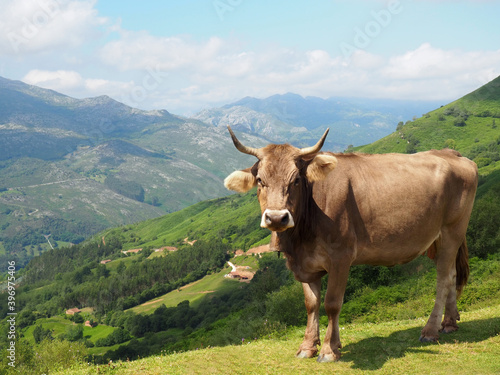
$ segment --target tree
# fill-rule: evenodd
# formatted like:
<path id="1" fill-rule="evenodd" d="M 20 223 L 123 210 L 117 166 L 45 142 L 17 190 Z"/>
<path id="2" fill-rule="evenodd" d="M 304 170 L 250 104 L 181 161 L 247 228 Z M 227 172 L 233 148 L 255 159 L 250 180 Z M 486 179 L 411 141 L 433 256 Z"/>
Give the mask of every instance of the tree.
<path id="1" fill-rule="evenodd" d="M 117 273 L 121 275 L 124 271 L 126 268 L 126 266 L 124 262 L 122 261 L 120 261 L 117 268 Z"/>
<path id="2" fill-rule="evenodd" d="M 83 326 L 78 324 L 79 325 L 72 326 L 68 326 L 66 330 L 66 332 L 64 336 L 66 340 L 71 341 L 71 342 L 81 340 L 83 337 Z"/>
<path id="3" fill-rule="evenodd" d="M 413 134 L 409 134 L 407 137 L 407 142 L 406 153 L 408 154 L 412 154 L 417 152 L 417 144 L 418 146 L 420 142 Z"/>
<path id="4" fill-rule="evenodd" d="M 75 313 L 74 315 L 70 316 L 70 320 L 78 324 L 81 323 L 83 323 L 84 320 L 82 315 L 79 313 Z"/>
<path id="5" fill-rule="evenodd" d="M 52 340 L 53 339 L 52 332 L 50 329 L 43 329 L 42 325 L 37 325 L 34 330 L 33 332 L 33 336 L 36 344 L 38 344 L 44 340 L 44 339 L 48 339 Z"/>
<path id="6" fill-rule="evenodd" d="M 98 279 L 102 277 L 106 278 L 109 276 L 110 272 L 104 264 L 99 264 L 96 269 L 96 273 L 97 279 Z"/>
<path id="7" fill-rule="evenodd" d="M 467 126 L 466 125 L 466 118 L 462 116 L 459 116 L 455 118 L 454 122 L 454 126 L 461 127 Z"/>
<path id="8" fill-rule="evenodd" d="M 483 196 L 475 202 L 467 232 L 467 238 L 470 256 L 477 256 L 484 259 L 490 254 L 499 252 L 500 246 L 500 185 L 497 185 L 492 188 Z"/>
<path id="9" fill-rule="evenodd" d="M 444 146 L 445 148 L 456 149 L 456 141 L 453 139 L 447 139 L 444 144 Z"/>

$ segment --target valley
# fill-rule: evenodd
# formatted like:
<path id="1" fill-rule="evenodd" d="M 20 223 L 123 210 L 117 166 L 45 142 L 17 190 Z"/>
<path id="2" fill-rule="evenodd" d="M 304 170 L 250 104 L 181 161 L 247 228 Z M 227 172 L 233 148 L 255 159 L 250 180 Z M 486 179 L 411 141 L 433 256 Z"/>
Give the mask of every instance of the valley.
<path id="1" fill-rule="evenodd" d="M 289 369 L 282 360 L 284 355 L 293 368 L 311 367 L 309 362 L 294 362 L 292 358 L 306 321 L 302 289 L 276 253 L 257 254 L 256 248 L 270 243 L 270 232 L 259 227 L 261 216 L 255 189 L 246 194 L 229 194 L 218 190 L 224 177 L 233 170 L 251 165 L 252 158 L 237 155 L 224 127 L 176 117 L 170 124 L 151 124 L 122 138 L 106 138 L 94 145 L 82 144 L 61 158 L 46 160 L 35 157 L 9 158 L 0 161 L 0 222 L 4 249 L 0 248 L 0 255 L 6 258 L 33 251 L 25 260 L 26 266 L 17 271 L 22 281 L 15 291 L 18 314 L 19 345 L 26 351 L 21 363 L 27 375 L 43 362 L 45 371 L 71 373 L 99 372 L 122 373 L 171 367 L 181 372 L 196 367 L 205 357 L 232 358 L 234 350 L 246 357 L 279 351 L 281 356 L 270 355 L 268 367 Z M 436 273 L 433 262 L 425 256 L 392 268 L 356 266 L 351 269 L 340 320 L 345 342 L 340 366 L 347 371 L 368 370 L 387 374 L 400 365 L 410 373 L 429 361 L 445 371 L 441 360 L 454 351 L 448 362 L 457 361 L 474 373 L 498 372 L 498 307 L 500 303 L 500 129 L 496 127 L 500 112 L 500 77 L 480 89 L 454 102 L 424 113 L 422 117 L 399 123 L 395 131 L 365 146 L 350 147 L 346 152 L 414 152 L 447 146 L 474 160 L 479 165 L 480 183 L 467 234 L 471 275 L 457 306 L 463 317 L 458 332 L 443 337 L 438 346 L 418 343 L 418 334 L 433 305 Z M 27 239 L 32 233 L 43 238 L 48 227 L 58 248 L 49 251 L 48 244 L 29 244 L 11 253 L 9 238 Z M 223 277 L 234 269 L 228 263 L 247 268 L 254 274 L 249 283 Z M 238 132 L 243 143 L 259 147 L 269 141 L 253 127 L 251 133 Z M 82 310 L 78 323 L 64 313 L 75 306 Z M 82 356 L 65 361 L 63 354 L 70 350 L 82 352 Z M 7 305 L 2 299 L 0 314 L 6 320 Z M 327 323 L 322 306 L 320 324 L 323 331 Z M 95 328 L 83 327 L 86 320 L 98 323 Z M 35 365 L 33 347 L 43 359 Z M 233 371 L 240 368 L 231 358 Z"/>
<path id="2" fill-rule="evenodd" d="M 397 122 L 433 107 L 435 102 L 366 101 L 340 98 L 326 100 L 292 94 L 279 95 L 264 99 L 246 98 L 222 108 L 202 111 L 191 118 L 176 116 L 165 110 L 144 111 L 132 108 L 105 96 L 83 99 L 76 99 L 48 90 L 0 77 L 0 229 L 0 256 L 13 255 L 20 265 L 26 264 L 30 258 L 51 248 L 42 235 L 51 234 L 56 246 L 77 243 L 103 229 L 136 222 L 174 212 L 200 201 L 228 195 L 222 181 L 230 172 L 248 163 L 252 158 L 235 152 L 225 126 L 232 125 L 240 133 L 243 140 L 259 147 L 271 141 L 288 141 L 301 145 L 311 145 L 326 126 L 332 127 L 332 136 L 327 147 L 333 150 L 343 150 L 350 144 L 357 145 L 370 142 L 390 133 Z"/>

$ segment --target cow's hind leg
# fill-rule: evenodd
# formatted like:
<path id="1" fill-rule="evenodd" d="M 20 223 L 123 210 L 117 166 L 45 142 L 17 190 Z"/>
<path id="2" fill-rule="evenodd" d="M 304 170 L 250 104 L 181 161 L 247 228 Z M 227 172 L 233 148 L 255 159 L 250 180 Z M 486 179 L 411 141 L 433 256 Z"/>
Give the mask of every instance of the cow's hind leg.
<path id="1" fill-rule="evenodd" d="M 441 324 L 441 328 L 440 333 L 450 333 L 456 331 L 458 328 L 457 321 L 459 321 L 460 317 L 457 306 L 456 302 L 457 294 L 455 288 L 451 288 L 446 301 L 444 318 Z"/>
<path id="2" fill-rule="evenodd" d="M 441 243 L 437 248 L 437 252 L 435 260 L 437 271 L 437 275 L 436 298 L 434 307 L 426 325 L 421 332 L 420 341 L 425 342 L 437 341 L 439 337 L 439 331 L 450 332 L 456 329 L 456 321 L 458 317 L 458 311 L 456 305 L 456 257 L 460 243 L 450 236 L 443 236 Z M 446 305 L 446 314 L 442 323 L 441 319 Z"/>
<path id="3" fill-rule="evenodd" d="M 305 304 L 307 312 L 307 325 L 304 339 L 297 352 L 296 356 L 299 358 L 312 358 L 318 353 L 317 345 L 320 345 L 319 330 L 319 314 L 321 290 L 321 279 L 311 283 L 302 283 L 305 299 Z"/>
<path id="4" fill-rule="evenodd" d="M 463 288 L 467 282 L 469 274 L 468 253 L 467 245 L 465 239 L 459 249 L 456 260 L 456 288 L 451 288 L 448 295 L 445 308 L 445 315 L 441 327 L 442 327 L 440 332 L 445 333 L 450 333 L 456 331 L 458 328 L 457 321 L 459 321 L 460 317 L 457 306 L 457 300 Z"/>

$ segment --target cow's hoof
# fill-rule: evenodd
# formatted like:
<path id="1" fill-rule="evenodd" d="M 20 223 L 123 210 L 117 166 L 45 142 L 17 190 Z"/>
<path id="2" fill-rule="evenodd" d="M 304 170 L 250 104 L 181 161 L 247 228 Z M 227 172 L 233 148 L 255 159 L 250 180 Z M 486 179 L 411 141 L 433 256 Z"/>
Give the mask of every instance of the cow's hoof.
<path id="1" fill-rule="evenodd" d="M 458 326 L 456 323 L 452 322 L 448 324 L 442 326 L 442 329 L 438 332 L 442 333 L 446 333 L 445 334 L 454 332 L 458 330 Z"/>
<path id="2" fill-rule="evenodd" d="M 312 358 L 316 355 L 317 351 L 309 350 L 300 350 L 296 355 L 296 357 L 301 359 L 308 358 Z"/>
<path id="3" fill-rule="evenodd" d="M 419 341 L 423 343 L 432 342 L 437 342 L 438 338 L 436 337 L 430 337 L 424 336 L 420 336 L 419 340 L 421 340 Z"/>
<path id="4" fill-rule="evenodd" d="M 447 326 L 443 328 L 440 331 L 440 333 L 442 333 L 446 334 L 454 332 L 458 330 L 458 327 L 451 326 Z"/>
<path id="5" fill-rule="evenodd" d="M 334 353 L 322 354 L 319 355 L 317 361 L 319 363 L 324 363 L 338 361 L 340 358 L 341 357 L 340 350 L 335 350 Z"/>
<path id="6" fill-rule="evenodd" d="M 317 362 L 320 363 L 324 363 L 331 362 L 335 361 L 333 354 L 320 354 L 318 357 Z"/>

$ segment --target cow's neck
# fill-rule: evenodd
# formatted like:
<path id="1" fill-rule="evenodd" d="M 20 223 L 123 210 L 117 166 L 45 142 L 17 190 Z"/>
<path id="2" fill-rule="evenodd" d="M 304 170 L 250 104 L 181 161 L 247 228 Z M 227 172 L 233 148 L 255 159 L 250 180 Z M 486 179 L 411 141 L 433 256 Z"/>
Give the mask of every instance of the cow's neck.
<path id="1" fill-rule="evenodd" d="M 344 209 L 334 210 L 336 213 L 334 218 L 329 217 L 324 211 L 316 202 L 310 193 L 306 202 L 308 204 L 303 206 L 303 210 L 300 215 L 296 215 L 297 219 L 294 227 L 281 232 L 273 232 L 271 239 L 271 248 L 284 253 L 287 260 L 288 267 L 294 274 L 297 279 L 303 282 L 309 282 L 316 279 L 324 274 L 323 269 L 324 264 L 315 267 L 315 263 L 324 258 L 319 249 L 324 248 L 325 233 L 328 233 L 330 245 L 336 248 L 340 247 L 338 241 L 345 237 L 341 235 L 344 227 L 341 223 L 351 220 L 345 215 Z M 334 224 L 334 220 L 340 224 L 338 233 Z M 348 198 L 346 197 L 343 202 L 347 202 Z M 305 264 L 310 266 L 305 268 Z"/>
<path id="2" fill-rule="evenodd" d="M 304 200 L 305 204 L 301 207 L 301 211 L 296 215 L 295 226 L 282 232 L 273 232 L 271 243 L 271 248 L 284 253 L 286 257 L 289 268 L 296 274 L 298 270 L 296 270 L 296 264 L 300 263 L 303 256 L 313 251 L 318 235 L 318 219 L 323 213 L 312 197 L 312 194 L 308 194 L 308 199 Z"/>

